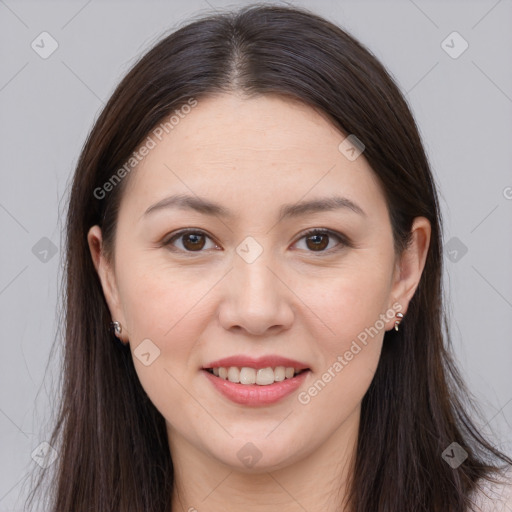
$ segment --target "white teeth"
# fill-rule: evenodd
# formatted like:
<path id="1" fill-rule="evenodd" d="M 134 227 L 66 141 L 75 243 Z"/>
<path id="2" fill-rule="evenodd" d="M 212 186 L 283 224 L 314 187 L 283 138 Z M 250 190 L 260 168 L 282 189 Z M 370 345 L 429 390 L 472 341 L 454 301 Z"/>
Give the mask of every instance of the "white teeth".
<path id="1" fill-rule="evenodd" d="M 224 380 L 229 380 L 230 382 L 239 383 L 247 385 L 255 384 L 260 385 L 269 385 L 275 382 L 280 382 L 294 377 L 299 371 L 292 367 L 279 366 L 274 368 L 269 367 L 258 369 L 247 367 L 224 367 L 212 368 L 210 371 L 216 376 Z"/>
<path id="2" fill-rule="evenodd" d="M 256 384 L 261 385 L 268 385 L 274 383 L 275 379 L 274 372 L 272 368 L 268 367 L 263 369 L 258 369 L 256 376 Z"/>
<path id="3" fill-rule="evenodd" d="M 281 366 L 279 366 L 275 368 L 274 373 L 274 379 L 277 383 L 278 382 L 285 380 L 286 375 L 285 371 L 285 367 Z"/>
<path id="4" fill-rule="evenodd" d="M 232 382 L 236 383 L 240 382 L 240 370 L 236 367 L 229 367 L 228 369 L 227 376 L 228 380 Z"/>
<path id="5" fill-rule="evenodd" d="M 240 383 L 243 384 L 255 384 L 256 380 L 256 371 L 254 368 L 242 367 L 240 371 Z"/>

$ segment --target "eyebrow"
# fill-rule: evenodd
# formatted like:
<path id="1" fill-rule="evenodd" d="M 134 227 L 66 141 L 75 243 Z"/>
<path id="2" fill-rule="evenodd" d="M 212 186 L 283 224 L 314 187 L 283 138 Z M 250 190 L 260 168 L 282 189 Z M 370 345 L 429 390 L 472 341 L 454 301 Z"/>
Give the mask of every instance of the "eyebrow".
<path id="1" fill-rule="evenodd" d="M 228 219 L 233 219 L 235 214 L 221 205 L 202 197 L 179 194 L 167 197 L 150 206 L 143 215 L 144 217 L 156 211 L 168 208 L 175 208 L 185 210 L 193 210 L 205 215 L 213 216 L 217 216 Z M 279 221 L 288 218 L 298 217 L 306 214 L 343 209 L 347 209 L 365 217 L 367 215 L 362 208 L 348 198 L 338 196 L 334 196 L 295 203 L 281 206 L 279 213 Z"/>

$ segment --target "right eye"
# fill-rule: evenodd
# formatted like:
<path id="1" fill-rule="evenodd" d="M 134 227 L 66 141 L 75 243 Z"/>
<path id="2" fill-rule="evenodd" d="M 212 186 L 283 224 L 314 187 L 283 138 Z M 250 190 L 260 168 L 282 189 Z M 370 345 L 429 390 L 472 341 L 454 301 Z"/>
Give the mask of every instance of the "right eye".
<path id="1" fill-rule="evenodd" d="M 196 230 L 186 229 L 188 230 L 182 230 L 174 234 L 162 244 L 168 246 L 171 251 L 182 252 L 201 252 L 205 245 L 205 238 L 211 239 L 205 232 Z M 176 241 L 181 241 L 182 248 L 178 248 L 174 245 Z M 213 247 L 218 247 L 215 243 Z"/>

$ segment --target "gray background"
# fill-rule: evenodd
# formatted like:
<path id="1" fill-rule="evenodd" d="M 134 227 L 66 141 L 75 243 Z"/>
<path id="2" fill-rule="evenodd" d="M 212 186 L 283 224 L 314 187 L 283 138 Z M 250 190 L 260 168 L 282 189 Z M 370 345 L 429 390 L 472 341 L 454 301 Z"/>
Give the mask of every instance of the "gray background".
<path id="1" fill-rule="evenodd" d="M 0 0 L 0 53 L 1 162 L 0 215 L 2 246 L 0 253 L 0 308 L 2 331 L 0 369 L 0 511 L 22 510 L 23 477 L 36 466 L 30 454 L 48 435 L 58 369 L 55 358 L 48 364 L 51 346 L 59 332 L 58 305 L 59 283 L 62 277 L 62 232 L 67 188 L 83 142 L 105 101 L 136 58 L 167 32 L 182 24 L 188 16 L 239 4 L 217 0 L 129 2 L 100 1 L 34 2 Z M 457 360 L 470 389 L 480 405 L 483 413 L 476 423 L 497 435 L 495 444 L 512 453 L 512 347 L 511 341 L 512 319 L 512 130 L 511 1 L 443 2 L 413 0 L 369 2 L 329 1 L 294 1 L 343 26 L 374 52 L 398 81 L 417 119 L 439 188 L 445 227 L 446 268 L 444 277 Z M 56 51 L 44 60 L 30 45 L 45 30 L 59 43 Z M 456 30 L 470 46 L 456 58 L 464 42 L 456 36 L 445 39 Z"/>

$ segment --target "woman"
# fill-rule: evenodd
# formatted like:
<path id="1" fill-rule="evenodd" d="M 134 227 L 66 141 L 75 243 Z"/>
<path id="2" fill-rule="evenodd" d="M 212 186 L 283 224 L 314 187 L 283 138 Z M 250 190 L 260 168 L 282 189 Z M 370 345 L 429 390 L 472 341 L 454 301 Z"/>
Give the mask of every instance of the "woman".
<path id="1" fill-rule="evenodd" d="M 60 417 L 50 442 L 59 452 L 48 511 L 330 511 L 361 512 L 501 510 L 512 506 L 510 458 L 493 447 L 477 430 L 465 409 L 466 391 L 451 357 L 442 299 L 442 231 L 436 189 L 413 117 L 393 80 L 370 52 L 340 28 L 305 10 L 273 6 L 254 6 L 229 14 L 218 14 L 194 21 L 162 40 L 135 65 L 113 94 L 87 140 L 75 172 L 67 223 L 67 311 L 63 398 Z"/>

